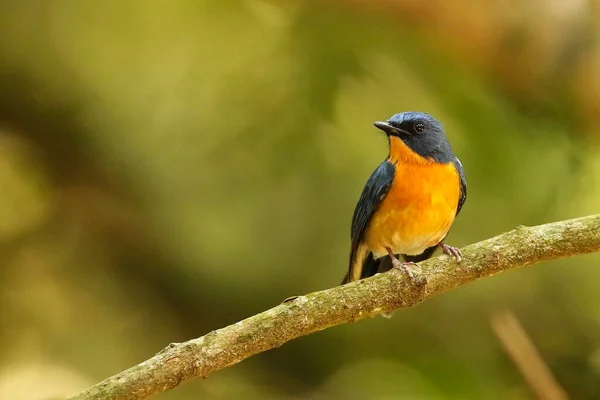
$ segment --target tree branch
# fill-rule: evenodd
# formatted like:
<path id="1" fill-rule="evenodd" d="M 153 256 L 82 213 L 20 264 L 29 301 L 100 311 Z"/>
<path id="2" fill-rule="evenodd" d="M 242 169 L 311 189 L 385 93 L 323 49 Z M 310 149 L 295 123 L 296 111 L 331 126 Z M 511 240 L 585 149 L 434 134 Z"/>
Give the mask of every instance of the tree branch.
<path id="1" fill-rule="evenodd" d="M 76 395 L 72 400 L 132 400 L 143 399 L 157 393 L 169 390 L 192 378 L 199 377 L 205 378 L 214 372 L 237 363 L 255 354 L 278 347 L 290 340 L 340 324 L 357 321 L 378 314 L 416 305 L 433 296 L 459 286 L 496 273 L 531 265 L 544 261 L 600 251 L 600 214 L 581 218 L 532 227 L 520 226 L 509 232 L 462 249 L 463 261 L 458 265 L 446 255 L 421 263 L 414 267 L 416 282 L 411 284 L 402 272 L 395 270 L 360 281 L 294 298 L 266 311 L 224 328 L 209 333 L 202 337 L 178 344 L 172 344 L 150 359 L 109 378 Z"/>

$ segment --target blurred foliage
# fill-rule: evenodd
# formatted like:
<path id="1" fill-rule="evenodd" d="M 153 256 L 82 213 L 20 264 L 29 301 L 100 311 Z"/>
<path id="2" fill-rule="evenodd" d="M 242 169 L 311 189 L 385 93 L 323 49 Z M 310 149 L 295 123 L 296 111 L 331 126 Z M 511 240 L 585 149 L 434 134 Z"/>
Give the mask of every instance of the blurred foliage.
<path id="1" fill-rule="evenodd" d="M 271 307 L 287 297 L 337 285 L 346 271 L 351 213 L 366 179 L 385 155 L 385 140 L 370 124 L 404 110 L 426 110 L 444 122 L 452 145 L 467 170 L 469 198 L 449 237 L 452 244 L 460 246 L 490 237 L 520 224 L 535 224 L 598 212 L 600 181 L 600 6 L 596 0 L 515 2 L 351 0 L 322 2 L 137 0 L 95 3 L 72 0 L 15 2 L 0 1 L 0 187 L 0 304 L 0 399 L 43 399 L 68 395 L 154 354 L 170 342 L 186 340 Z M 506 305 L 515 312 L 562 386 L 575 399 L 600 397 L 600 327 L 599 256 L 588 256 L 489 278 L 396 314 L 392 320 L 378 319 L 327 330 L 258 356 L 207 379 L 188 384 L 160 398 L 353 399 L 468 399 L 528 398 L 532 395 L 491 331 L 490 315 Z"/>

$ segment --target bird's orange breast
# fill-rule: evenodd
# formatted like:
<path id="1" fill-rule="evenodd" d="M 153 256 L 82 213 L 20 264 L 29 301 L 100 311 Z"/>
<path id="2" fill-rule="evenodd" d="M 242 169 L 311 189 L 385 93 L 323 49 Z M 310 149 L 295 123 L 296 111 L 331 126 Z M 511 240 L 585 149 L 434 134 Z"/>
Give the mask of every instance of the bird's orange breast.
<path id="1" fill-rule="evenodd" d="M 460 192 L 460 182 L 458 172 L 452 163 L 444 164 L 433 162 L 414 153 L 399 138 L 392 138 L 390 145 L 390 162 L 395 163 L 395 174 L 393 182 L 386 196 L 372 217 L 366 232 L 366 246 L 378 257 L 388 254 L 386 248 L 390 248 L 397 254 L 418 255 L 427 248 L 440 242 L 448 232 L 455 218 Z"/>

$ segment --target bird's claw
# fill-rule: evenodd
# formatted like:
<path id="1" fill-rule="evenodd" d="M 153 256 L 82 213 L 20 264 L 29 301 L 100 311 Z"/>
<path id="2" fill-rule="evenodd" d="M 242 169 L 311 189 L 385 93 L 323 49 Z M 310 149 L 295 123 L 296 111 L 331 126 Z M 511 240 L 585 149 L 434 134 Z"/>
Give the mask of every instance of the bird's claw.
<path id="1" fill-rule="evenodd" d="M 455 257 L 457 263 L 461 263 L 462 257 L 461 253 L 459 249 L 455 247 L 447 245 L 442 243 L 440 246 L 442 249 L 444 254 Z"/>
<path id="2" fill-rule="evenodd" d="M 409 265 L 415 265 L 415 263 L 413 262 L 402 262 L 397 259 L 392 259 L 392 264 L 395 269 L 399 269 L 405 271 L 408 275 L 413 281 L 415 280 L 414 275 L 414 274 L 410 268 Z"/>

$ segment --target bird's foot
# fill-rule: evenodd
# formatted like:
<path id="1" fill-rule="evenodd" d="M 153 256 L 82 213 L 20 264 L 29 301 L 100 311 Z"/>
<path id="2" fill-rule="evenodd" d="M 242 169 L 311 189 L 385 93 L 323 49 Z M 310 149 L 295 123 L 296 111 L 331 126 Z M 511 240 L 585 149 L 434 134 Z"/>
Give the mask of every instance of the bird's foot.
<path id="1" fill-rule="evenodd" d="M 457 263 L 461 263 L 462 257 L 460 250 L 458 248 L 444 244 L 445 243 L 440 243 L 439 245 L 442 249 L 444 254 L 455 257 Z"/>
<path id="2" fill-rule="evenodd" d="M 399 269 L 405 271 L 408 275 L 413 281 L 415 280 L 413 272 L 409 266 L 410 265 L 415 265 L 415 263 L 413 262 L 402 262 L 396 258 L 394 257 L 392 260 L 392 264 L 395 269 Z"/>

